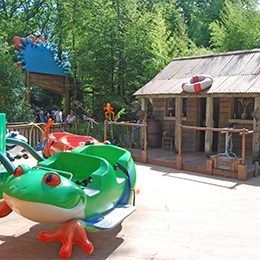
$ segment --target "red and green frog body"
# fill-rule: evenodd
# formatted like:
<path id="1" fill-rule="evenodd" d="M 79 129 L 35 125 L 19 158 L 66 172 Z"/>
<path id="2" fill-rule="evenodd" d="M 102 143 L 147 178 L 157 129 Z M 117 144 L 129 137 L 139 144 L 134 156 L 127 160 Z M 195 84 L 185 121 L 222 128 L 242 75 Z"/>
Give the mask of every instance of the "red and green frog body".
<path id="1" fill-rule="evenodd" d="M 136 174 L 134 162 L 129 152 L 121 148 L 110 145 L 90 145 L 75 149 L 72 153 L 62 152 L 55 154 L 46 160 L 38 163 L 35 167 L 31 168 L 26 165 L 21 165 L 16 168 L 13 173 L 7 180 L 3 188 L 3 200 L 0 201 L 0 217 L 4 217 L 14 211 L 24 217 L 37 222 L 47 224 L 58 224 L 62 225 L 58 230 L 51 232 L 41 232 L 38 237 L 42 241 L 47 242 L 56 240 L 61 242 L 63 245 L 60 251 L 60 257 L 66 259 L 71 255 L 72 245 L 76 243 L 80 245 L 86 254 L 90 254 L 94 248 L 92 244 L 87 238 L 86 231 L 90 231 L 95 232 L 104 229 L 110 229 L 120 223 L 136 209 L 131 205 L 134 197 L 134 189 L 136 181 Z"/>

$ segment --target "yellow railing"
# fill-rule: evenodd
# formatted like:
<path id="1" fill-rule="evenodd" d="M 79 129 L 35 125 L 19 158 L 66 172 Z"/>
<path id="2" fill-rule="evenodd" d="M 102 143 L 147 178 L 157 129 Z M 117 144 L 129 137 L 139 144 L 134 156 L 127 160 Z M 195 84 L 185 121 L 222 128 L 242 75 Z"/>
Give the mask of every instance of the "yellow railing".
<path id="1" fill-rule="evenodd" d="M 25 136 L 28 140 L 29 145 L 33 147 L 35 150 L 37 147 L 37 143 L 42 141 L 44 130 L 46 124 L 44 123 L 11 123 L 6 125 L 6 131 L 9 132 L 14 131 L 18 131 L 21 135 Z M 70 127 L 71 127 L 71 124 L 65 123 L 55 123 L 51 125 L 50 129 L 50 133 L 63 131 L 64 132 L 68 132 Z"/>

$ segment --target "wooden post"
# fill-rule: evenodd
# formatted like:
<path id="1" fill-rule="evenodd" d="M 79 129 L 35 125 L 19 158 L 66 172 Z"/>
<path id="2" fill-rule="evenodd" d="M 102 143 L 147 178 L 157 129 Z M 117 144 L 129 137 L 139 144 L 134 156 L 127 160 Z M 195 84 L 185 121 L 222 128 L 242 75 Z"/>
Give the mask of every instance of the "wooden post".
<path id="1" fill-rule="evenodd" d="M 256 177 L 258 176 L 258 170 L 259 162 L 257 162 L 259 161 L 255 162 L 254 177 Z"/>
<path id="2" fill-rule="evenodd" d="M 211 160 L 207 160 L 206 163 L 206 174 L 211 175 L 213 174 L 213 161 Z"/>
<path id="3" fill-rule="evenodd" d="M 65 104 L 64 111 L 65 109 L 64 113 L 66 117 L 69 113 L 70 109 L 70 91 L 69 80 L 68 76 L 65 76 L 64 89 L 64 94 Z"/>
<path id="4" fill-rule="evenodd" d="M 182 170 L 183 166 L 183 158 L 181 156 L 177 156 L 176 159 L 176 167 L 178 170 Z"/>
<path id="5" fill-rule="evenodd" d="M 182 98 L 180 97 L 176 97 L 175 100 L 175 148 L 174 148 L 176 153 L 178 152 L 179 146 L 179 126 L 182 122 Z"/>
<path id="6" fill-rule="evenodd" d="M 147 98 L 142 98 L 141 101 L 141 110 L 145 112 L 145 114 L 143 120 L 142 119 L 141 124 L 145 124 L 143 123 L 147 122 Z M 143 147 L 144 145 L 144 130 L 143 132 L 141 128 L 140 131 L 140 147 Z"/>
<path id="7" fill-rule="evenodd" d="M 176 165 L 177 169 L 182 170 L 183 166 L 183 159 L 181 155 L 181 151 L 182 135 L 182 128 L 181 124 L 179 124 L 178 129 L 179 129 L 178 134 L 178 140 L 179 138 L 178 147 L 178 156 L 176 158 Z"/>
<path id="8" fill-rule="evenodd" d="M 253 134 L 253 163 L 260 160 L 260 139 L 259 141 L 260 136 L 259 132 Z M 254 119 L 253 122 L 253 131 L 258 131 L 260 130 L 260 120 L 256 121 L 256 119 Z M 254 109 L 260 108 L 260 97 L 255 97 Z"/>
<path id="9" fill-rule="evenodd" d="M 207 97 L 206 102 L 206 127 L 213 128 L 213 97 Z M 213 132 L 211 131 L 205 131 L 205 153 L 206 157 L 210 157 L 210 156 L 212 153 L 212 148 L 213 136 Z"/>
<path id="10" fill-rule="evenodd" d="M 144 151 L 148 150 L 147 149 L 147 123 L 143 123 L 146 125 L 142 128 L 144 128 Z"/>
<path id="11" fill-rule="evenodd" d="M 145 124 L 143 123 L 147 122 L 147 101 L 148 103 L 147 98 L 142 98 L 141 101 L 141 110 L 145 112 L 143 119 L 141 122 L 141 124 Z"/>
<path id="12" fill-rule="evenodd" d="M 243 128 L 242 137 L 242 165 L 245 165 L 245 142 L 246 144 L 245 139 L 245 128 Z"/>
<path id="13" fill-rule="evenodd" d="M 178 128 L 179 128 L 178 135 L 179 142 L 178 145 L 178 156 L 181 156 L 181 151 L 182 137 L 182 125 L 180 124 Z"/>
<path id="14" fill-rule="evenodd" d="M 142 163 L 147 163 L 147 125 L 145 122 L 144 125 L 143 129 L 144 135 L 144 150 L 142 150 Z"/>
<path id="15" fill-rule="evenodd" d="M 106 132 L 106 128 L 107 124 L 106 126 L 106 121 L 104 121 L 104 142 L 107 138 Z"/>
<path id="16" fill-rule="evenodd" d="M 29 92 L 30 90 L 31 81 L 30 78 L 30 73 L 29 71 L 25 71 L 25 75 L 24 84 L 27 89 L 29 89 Z M 31 103 L 31 101 L 30 92 L 28 94 L 27 93 L 25 99 L 30 105 Z"/>
<path id="17" fill-rule="evenodd" d="M 245 181 L 247 178 L 247 165 L 238 165 L 238 178 L 237 176 L 238 180 L 240 180 Z"/>

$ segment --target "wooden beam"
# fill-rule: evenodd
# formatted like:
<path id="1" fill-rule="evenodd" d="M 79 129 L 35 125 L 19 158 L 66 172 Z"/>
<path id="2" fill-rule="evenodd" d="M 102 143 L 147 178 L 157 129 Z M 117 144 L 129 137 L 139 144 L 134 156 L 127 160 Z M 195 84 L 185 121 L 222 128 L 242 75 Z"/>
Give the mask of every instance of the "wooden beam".
<path id="1" fill-rule="evenodd" d="M 64 112 L 66 116 L 69 114 L 70 106 L 70 87 L 69 76 L 65 76 L 49 74 L 37 73 L 26 71 L 24 71 L 25 76 L 24 83 L 26 87 L 30 89 L 30 84 L 35 85 L 49 90 L 60 94 L 64 95 L 65 101 L 65 105 Z M 30 103 L 30 94 L 29 93 L 26 97 L 26 101 L 27 99 Z"/>
<path id="2" fill-rule="evenodd" d="M 30 77 L 30 72 L 28 71 L 26 71 L 25 76 L 24 83 L 27 89 L 30 91 L 31 80 Z M 30 92 L 26 94 L 25 99 L 30 105 L 31 103 L 31 101 Z"/>
<path id="3" fill-rule="evenodd" d="M 260 136 L 258 132 L 254 134 L 253 135 L 253 141 L 252 139 L 253 145 L 252 143 L 253 151 L 253 162 L 259 161 L 260 159 L 260 142 L 259 138 Z M 253 121 L 253 131 L 260 131 L 260 120 L 257 121 L 255 118 Z M 255 97 L 254 108 L 254 109 L 259 108 L 260 108 L 260 97 Z"/>
<path id="4" fill-rule="evenodd" d="M 143 127 L 148 125 L 146 123 L 142 124 L 133 123 L 125 122 L 110 121 L 106 121 L 105 120 L 106 124 L 111 125 L 121 125 L 130 126 L 134 126 L 134 127 L 138 126 Z"/>
<path id="5" fill-rule="evenodd" d="M 56 75 L 48 74 L 34 73 L 30 72 L 30 76 L 31 84 L 41 87 L 60 94 L 65 94 L 65 86 L 64 82 L 65 76 Z"/>
<path id="6" fill-rule="evenodd" d="M 145 126 L 143 127 L 144 129 L 144 151 L 148 150 L 147 149 L 147 123 L 144 123 Z M 147 154 L 146 152 L 146 156 L 147 158 Z"/>
<path id="7" fill-rule="evenodd" d="M 223 128 L 212 128 L 200 127 L 192 126 L 182 125 L 182 128 L 196 130 L 209 131 L 224 132 L 241 133 L 244 131 L 245 131 L 245 134 L 249 133 L 248 129 L 231 129 L 225 128 L 227 129 Z"/>
<path id="8" fill-rule="evenodd" d="M 102 141 L 106 141 L 107 137 L 106 128 L 107 128 L 107 124 L 105 123 L 108 121 L 104 121 L 104 140 Z"/>
<path id="9" fill-rule="evenodd" d="M 178 154 L 180 158 L 181 155 L 181 151 L 182 137 L 182 126 L 183 125 L 179 124 L 178 139 L 179 140 L 178 147 Z"/>
<path id="10" fill-rule="evenodd" d="M 145 112 L 145 114 L 142 121 L 141 120 L 141 124 L 145 124 L 143 123 L 147 122 L 147 100 L 146 98 L 142 98 L 141 101 L 141 110 Z M 145 144 L 147 140 L 144 141 L 145 137 L 146 139 L 145 135 L 144 128 L 140 128 L 140 147 L 144 147 Z"/>
<path id="11" fill-rule="evenodd" d="M 175 146 L 174 148 L 176 153 L 178 152 L 179 148 L 179 132 L 180 130 L 179 125 L 182 124 L 182 98 L 180 97 L 176 97 L 175 100 L 175 119 L 176 117 L 175 124 Z"/>
<path id="12" fill-rule="evenodd" d="M 147 123 L 147 103 L 148 99 L 144 98 L 142 98 L 141 101 L 141 110 L 145 112 L 144 118 L 143 119 L 141 123 L 144 124 L 146 121 Z"/>
<path id="13" fill-rule="evenodd" d="M 246 136 L 245 131 L 246 133 L 246 129 L 243 129 L 242 136 L 242 165 L 245 165 L 245 149 L 246 139 L 245 141 Z"/>
<path id="14" fill-rule="evenodd" d="M 207 97 L 206 102 L 206 127 L 208 127 L 213 128 L 213 98 L 211 97 Z M 205 134 L 205 153 L 206 157 L 210 157 L 210 156 L 212 153 L 213 134 L 213 132 L 211 131 L 206 131 Z"/>
<path id="15" fill-rule="evenodd" d="M 136 99 L 143 98 L 172 98 L 176 97 L 189 98 L 194 98 L 194 97 L 198 98 L 202 97 L 207 98 L 205 97 L 211 96 L 215 98 L 218 97 L 226 97 L 230 95 L 230 96 L 235 97 L 247 97 L 247 98 L 251 97 L 255 97 L 259 96 L 259 93 L 242 93 L 244 94 L 238 93 L 233 93 L 229 94 L 225 93 L 211 93 L 210 95 L 207 93 L 197 92 L 199 93 L 190 93 L 184 92 L 180 94 L 171 93 L 167 94 L 157 94 L 149 93 L 142 95 L 136 95 L 135 97 Z"/>

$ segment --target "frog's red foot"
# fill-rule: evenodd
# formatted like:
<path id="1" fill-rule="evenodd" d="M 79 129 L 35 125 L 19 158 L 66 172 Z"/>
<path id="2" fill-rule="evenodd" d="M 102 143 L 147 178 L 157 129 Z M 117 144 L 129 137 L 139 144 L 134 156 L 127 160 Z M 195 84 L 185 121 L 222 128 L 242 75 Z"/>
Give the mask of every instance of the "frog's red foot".
<path id="1" fill-rule="evenodd" d="M 4 217 L 8 215 L 12 212 L 12 210 L 7 204 L 5 201 L 6 200 L 0 200 L 0 217 Z"/>
<path id="2" fill-rule="evenodd" d="M 63 245 L 59 253 L 61 258 L 66 259 L 70 257 L 72 250 L 72 245 L 74 244 L 78 244 L 82 247 L 83 251 L 87 254 L 91 254 L 92 253 L 94 248 L 92 244 L 88 239 L 84 228 L 80 222 L 79 220 L 72 220 L 61 227 L 55 231 L 51 232 L 41 232 L 38 236 L 39 239 L 44 242 L 56 241 L 60 241 Z"/>

